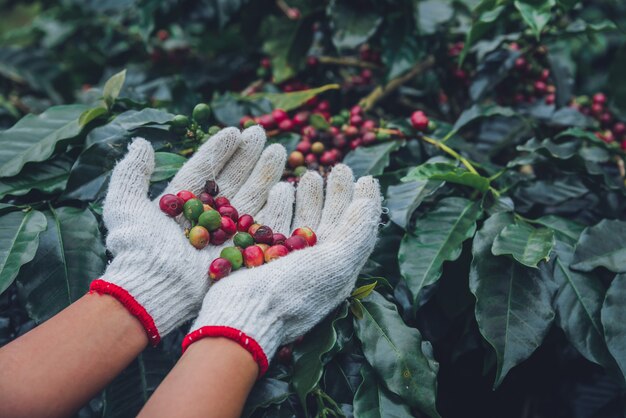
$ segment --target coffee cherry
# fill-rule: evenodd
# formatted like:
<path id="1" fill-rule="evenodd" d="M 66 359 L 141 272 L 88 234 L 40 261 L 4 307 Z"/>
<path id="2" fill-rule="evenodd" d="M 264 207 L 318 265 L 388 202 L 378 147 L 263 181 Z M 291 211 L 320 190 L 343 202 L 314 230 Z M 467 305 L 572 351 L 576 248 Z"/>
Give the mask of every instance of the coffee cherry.
<path id="1" fill-rule="evenodd" d="M 542 95 L 546 93 L 547 86 L 545 82 L 541 81 L 536 81 L 534 84 L 534 90 L 536 94 Z"/>
<path id="2" fill-rule="evenodd" d="M 169 33 L 168 31 L 164 29 L 159 29 L 156 34 L 157 38 L 161 41 L 164 41 L 168 39 L 169 37 Z"/>
<path id="3" fill-rule="evenodd" d="M 232 270 L 237 270 L 242 266 L 243 262 L 243 257 L 242 252 L 239 248 L 235 247 L 226 247 L 221 250 L 220 257 L 225 259 L 229 261 L 232 266 Z"/>
<path id="4" fill-rule="evenodd" d="M 294 151 L 289 155 L 288 160 L 288 165 L 292 168 L 294 168 L 300 166 L 304 164 L 304 155 L 299 151 Z"/>
<path id="5" fill-rule="evenodd" d="M 591 107 L 591 111 L 593 115 L 598 116 L 600 116 L 604 111 L 604 106 L 600 103 L 593 103 Z"/>
<path id="6" fill-rule="evenodd" d="M 328 151 L 323 151 L 325 152 L 321 155 L 319 160 L 321 165 L 329 166 L 335 164 L 336 161 L 334 152 Z"/>
<path id="7" fill-rule="evenodd" d="M 222 216 L 221 219 L 221 224 L 220 229 L 224 231 L 228 237 L 232 236 L 237 232 L 237 228 L 235 223 L 231 218 L 226 216 Z"/>
<path id="8" fill-rule="evenodd" d="M 277 124 L 279 124 L 283 121 L 289 119 L 287 112 L 282 109 L 276 109 L 271 112 L 271 114 Z"/>
<path id="9" fill-rule="evenodd" d="M 257 121 L 253 119 L 249 119 L 243 124 L 243 128 L 248 128 L 257 125 Z"/>
<path id="10" fill-rule="evenodd" d="M 185 128 L 189 126 L 190 122 L 188 117 L 184 115 L 177 115 L 172 119 L 171 124 L 172 127 L 181 129 Z"/>
<path id="11" fill-rule="evenodd" d="M 228 238 L 228 236 L 225 231 L 221 229 L 217 229 L 211 233 L 211 241 L 210 239 L 211 244 L 216 245 L 220 245 L 224 243 Z"/>
<path id="12" fill-rule="evenodd" d="M 296 147 L 296 149 L 297 151 L 303 154 L 307 154 L 310 152 L 311 148 L 311 143 L 308 141 L 300 141 Z"/>
<path id="13" fill-rule="evenodd" d="M 308 245 L 306 239 L 301 236 L 297 235 L 296 235 L 289 238 L 285 241 L 284 246 L 288 248 L 291 251 L 300 250 L 306 248 Z"/>
<path id="14" fill-rule="evenodd" d="M 199 225 L 205 228 L 209 231 L 212 232 L 221 227 L 221 216 L 217 211 L 213 210 L 203 212 L 198 219 L 198 225 Z"/>
<path id="15" fill-rule="evenodd" d="M 595 93 L 593 97 L 593 103 L 595 104 L 599 104 L 603 106 L 606 104 L 607 100 L 607 98 L 605 94 L 603 93 Z"/>
<path id="16" fill-rule="evenodd" d="M 356 138 L 352 140 L 351 140 L 349 145 L 351 150 L 353 150 L 361 146 L 363 142 L 362 139 L 363 138 Z"/>
<path id="17" fill-rule="evenodd" d="M 262 225 L 252 234 L 255 242 L 269 245 L 273 245 L 273 232 L 269 226 Z"/>
<path id="18" fill-rule="evenodd" d="M 318 104 L 317 109 L 319 111 L 325 112 L 330 110 L 330 102 L 327 100 L 323 100 Z"/>
<path id="19" fill-rule="evenodd" d="M 423 132 L 425 132 L 428 128 L 429 119 L 428 118 L 423 111 L 418 111 L 414 112 L 411 116 L 410 120 L 413 127 L 417 130 Z"/>
<path id="20" fill-rule="evenodd" d="M 218 133 L 221 129 L 219 126 L 216 126 L 214 125 L 210 127 L 209 128 L 207 132 L 209 136 L 212 136 Z"/>
<path id="21" fill-rule="evenodd" d="M 214 180 L 209 180 L 205 182 L 204 190 L 205 192 L 214 197 L 218 195 L 219 191 L 219 188 L 217 184 Z"/>
<path id="22" fill-rule="evenodd" d="M 280 233 L 274 233 L 273 236 L 273 245 L 281 245 L 285 242 L 286 238 L 286 236 Z"/>
<path id="23" fill-rule="evenodd" d="M 189 200 L 184 204 L 183 209 L 184 217 L 193 222 L 197 221 L 200 215 L 204 213 L 203 203 L 197 198 L 194 198 Z"/>
<path id="24" fill-rule="evenodd" d="M 318 141 L 318 142 L 313 143 L 311 146 L 311 151 L 314 155 L 315 154 L 319 155 L 323 153 L 325 148 L 323 143 Z"/>
<path id="25" fill-rule="evenodd" d="M 245 249 L 246 248 L 254 244 L 254 240 L 252 236 L 246 232 L 239 232 L 237 233 L 236 233 L 233 239 L 233 243 L 237 246 Z"/>
<path id="26" fill-rule="evenodd" d="M 198 197 L 203 203 L 211 206 L 212 207 L 215 205 L 214 200 L 214 198 L 209 194 L 205 192 L 201 192 Z"/>
<path id="27" fill-rule="evenodd" d="M 312 67 L 316 67 L 319 62 L 318 58 L 314 56 L 308 56 L 306 60 L 307 66 Z"/>
<path id="28" fill-rule="evenodd" d="M 294 170 L 294 174 L 296 177 L 300 177 L 306 173 L 308 171 L 306 166 L 303 165 L 303 166 L 296 167 Z M 294 180 L 295 182 L 295 179 Z"/>
<path id="29" fill-rule="evenodd" d="M 317 241 L 317 237 L 313 230 L 311 228 L 307 227 L 302 227 L 295 229 L 292 234 L 292 236 L 300 236 L 306 240 L 308 245 L 311 246 L 315 245 Z"/>
<path id="30" fill-rule="evenodd" d="M 525 71 L 527 68 L 527 62 L 525 58 L 524 57 L 520 57 L 516 59 L 514 65 L 515 69 L 519 71 Z"/>
<path id="31" fill-rule="evenodd" d="M 231 271 L 233 267 L 230 262 L 230 261 L 224 258 L 217 258 L 210 263 L 209 272 L 209 276 L 212 280 L 217 281 L 227 276 Z"/>
<path id="32" fill-rule="evenodd" d="M 346 138 L 344 134 L 338 134 L 333 137 L 332 142 L 333 146 L 337 148 L 342 148 L 346 146 L 347 142 Z"/>
<path id="33" fill-rule="evenodd" d="M 230 206 L 230 201 L 226 197 L 222 196 L 215 198 L 215 207 L 218 209 L 223 206 Z"/>
<path id="34" fill-rule="evenodd" d="M 374 144 L 377 140 L 376 138 L 376 134 L 373 132 L 366 132 L 362 137 L 364 146 L 365 145 L 370 145 Z"/>
<path id="35" fill-rule="evenodd" d="M 360 126 L 363 122 L 363 118 L 359 115 L 352 115 L 350 118 L 350 125 L 355 126 Z"/>
<path id="36" fill-rule="evenodd" d="M 252 216 L 247 214 L 244 214 L 239 217 L 237 225 L 237 230 L 243 232 L 247 232 L 252 225 L 254 224 L 254 220 Z"/>
<path id="37" fill-rule="evenodd" d="M 278 125 L 278 127 L 281 131 L 286 132 L 292 131 L 295 127 L 295 124 L 289 119 L 288 119 L 281 121 Z"/>
<path id="38" fill-rule="evenodd" d="M 270 245 L 263 243 L 257 243 L 256 246 L 258 246 L 263 251 L 263 255 L 270 247 Z"/>
<path id="39" fill-rule="evenodd" d="M 204 123 L 208 122 L 211 114 L 211 109 L 209 105 L 204 103 L 198 103 L 194 108 L 192 112 L 192 118 L 196 121 L 200 123 Z"/>
<path id="40" fill-rule="evenodd" d="M 555 103 L 556 98 L 555 94 L 550 94 L 545 97 L 545 103 L 549 105 L 551 105 Z"/>
<path id="41" fill-rule="evenodd" d="M 291 364 L 292 360 L 292 351 L 291 347 L 287 346 L 284 346 L 279 350 L 277 355 L 280 362 L 286 365 L 287 365 Z"/>
<path id="42" fill-rule="evenodd" d="M 181 190 L 183 191 L 178 192 L 176 196 L 180 197 L 183 201 L 185 203 L 189 200 L 197 197 L 191 191 L 185 190 Z"/>
<path id="43" fill-rule="evenodd" d="M 184 203 L 183 199 L 179 197 L 172 194 L 165 194 L 159 201 L 159 208 L 169 216 L 175 217 L 181 214 L 183 210 Z"/>
<path id="44" fill-rule="evenodd" d="M 298 112 L 293 118 L 292 120 L 296 126 L 301 126 L 305 124 L 308 121 L 309 117 L 309 112 L 303 111 L 302 112 Z"/>
<path id="45" fill-rule="evenodd" d="M 271 62 L 269 58 L 265 57 L 266 58 L 262 58 L 260 62 L 261 67 L 268 69 L 271 67 Z"/>
<path id="46" fill-rule="evenodd" d="M 218 211 L 220 215 L 225 216 L 230 218 L 235 222 L 237 222 L 239 217 L 237 210 L 232 206 L 228 205 L 218 207 Z"/>
<path id="47" fill-rule="evenodd" d="M 194 226 L 189 232 L 189 240 L 192 245 L 197 249 L 201 249 L 205 248 L 208 244 L 210 240 L 210 236 L 209 231 L 205 228 L 201 226 Z"/>
<path id="48" fill-rule="evenodd" d="M 205 212 L 210 210 L 214 210 L 213 207 L 208 204 L 204 203 L 203 204 L 203 209 Z"/>
<path id="49" fill-rule="evenodd" d="M 307 166 L 312 167 L 312 165 L 317 164 L 317 157 L 315 154 L 309 153 L 311 154 L 307 154 L 305 158 L 305 162 Z"/>
<path id="50" fill-rule="evenodd" d="M 268 263 L 273 260 L 288 255 L 289 251 L 287 247 L 279 244 L 280 245 L 274 245 L 268 248 L 264 253 L 264 258 L 266 263 Z"/>
<path id="51" fill-rule="evenodd" d="M 342 128 L 343 133 L 348 137 L 353 137 L 359 134 L 359 131 L 357 127 L 355 126 L 348 125 L 344 125 Z"/>
<path id="52" fill-rule="evenodd" d="M 256 245 L 253 245 L 248 247 L 243 250 L 243 257 L 244 263 L 247 268 L 251 268 L 259 266 L 264 263 L 264 254 L 262 249 Z"/>
<path id="53" fill-rule="evenodd" d="M 263 115 L 258 118 L 258 122 L 264 129 L 268 130 L 274 127 L 275 123 L 274 119 L 271 114 L 267 114 L 269 115 Z"/>
<path id="54" fill-rule="evenodd" d="M 626 124 L 625 124 L 621 122 L 617 122 L 613 127 L 613 132 L 615 136 L 621 136 L 625 134 L 626 134 Z"/>
<path id="55" fill-rule="evenodd" d="M 247 232 L 251 235 L 254 236 L 254 235 L 258 229 L 259 227 L 260 229 L 261 225 L 257 223 L 253 223 L 249 228 Z"/>
<path id="56" fill-rule="evenodd" d="M 376 128 L 376 123 L 372 120 L 365 120 L 361 126 L 362 130 L 369 131 L 370 131 Z"/>

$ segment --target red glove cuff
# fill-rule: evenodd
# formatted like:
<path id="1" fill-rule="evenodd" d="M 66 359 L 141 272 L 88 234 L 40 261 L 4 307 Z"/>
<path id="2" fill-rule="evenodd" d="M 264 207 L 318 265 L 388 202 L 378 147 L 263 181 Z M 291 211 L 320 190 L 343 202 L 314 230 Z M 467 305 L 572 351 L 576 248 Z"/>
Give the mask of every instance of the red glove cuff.
<path id="1" fill-rule="evenodd" d="M 260 345 L 252 338 L 237 329 L 225 326 L 204 326 L 190 333 L 183 339 L 182 346 L 183 353 L 194 342 L 203 338 L 210 337 L 222 337 L 227 338 L 237 343 L 251 354 L 253 358 L 259 367 L 259 378 L 264 375 L 268 368 L 268 360 Z"/>
<path id="2" fill-rule="evenodd" d="M 110 295 L 116 299 L 136 318 L 137 318 L 144 328 L 148 336 L 150 343 L 155 347 L 160 341 L 160 335 L 152 317 L 148 313 L 142 305 L 140 305 L 134 297 L 124 289 L 116 285 L 100 279 L 92 281 L 89 293 L 94 293 Z"/>

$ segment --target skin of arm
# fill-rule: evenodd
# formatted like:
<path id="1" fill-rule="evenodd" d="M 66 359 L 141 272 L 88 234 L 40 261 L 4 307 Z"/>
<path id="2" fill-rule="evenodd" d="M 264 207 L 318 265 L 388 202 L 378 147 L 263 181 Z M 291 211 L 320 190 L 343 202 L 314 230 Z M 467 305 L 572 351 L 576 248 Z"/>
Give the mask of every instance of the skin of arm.
<path id="1" fill-rule="evenodd" d="M 0 417 L 62 417 L 69 416 L 85 404 L 127 366 L 148 345 L 148 338 L 141 324 L 115 298 L 105 295 L 87 294 L 49 320 L 0 349 Z"/>

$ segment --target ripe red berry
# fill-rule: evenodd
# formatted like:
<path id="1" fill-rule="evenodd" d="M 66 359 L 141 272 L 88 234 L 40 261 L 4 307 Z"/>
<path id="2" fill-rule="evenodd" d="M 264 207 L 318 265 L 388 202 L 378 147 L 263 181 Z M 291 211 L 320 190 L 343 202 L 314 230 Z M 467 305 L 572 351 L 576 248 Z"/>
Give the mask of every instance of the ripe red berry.
<path id="1" fill-rule="evenodd" d="M 273 232 L 270 227 L 265 225 L 262 225 L 252 234 L 255 242 L 263 244 L 272 245 L 273 243 Z"/>
<path id="2" fill-rule="evenodd" d="M 366 145 L 371 145 L 375 143 L 376 141 L 376 135 L 375 133 L 370 131 L 365 133 L 362 138 L 363 140 L 363 144 Z"/>
<path id="3" fill-rule="evenodd" d="M 296 20 L 300 18 L 301 16 L 300 10 L 296 8 L 289 8 L 287 11 L 287 15 L 289 19 Z"/>
<path id="4" fill-rule="evenodd" d="M 210 240 L 210 235 L 207 229 L 201 226 L 194 226 L 189 232 L 189 240 L 192 245 L 197 249 L 201 249 L 205 248 L 208 244 Z"/>
<path id="5" fill-rule="evenodd" d="M 268 69 L 271 67 L 271 62 L 269 58 L 262 58 L 260 62 L 261 67 Z"/>
<path id="6" fill-rule="evenodd" d="M 621 122 L 617 122 L 613 127 L 613 131 L 614 135 L 619 137 L 625 134 L 626 134 L 626 124 L 625 124 Z"/>
<path id="7" fill-rule="evenodd" d="M 607 98 L 605 94 L 603 93 L 595 93 L 593 97 L 593 103 L 596 104 L 605 105 L 607 101 Z"/>
<path id="8" fill-rule="evenodd" d="M 308 121 L 309 117 L 309 112 L 303 111 L 295 114 L 292 120 L 296 126 L 301 126 L 305 124 Z"/>
<path id="9" fill-rule="evenodd" d="M 428 118 L 423 111 L 417 111 L 414 112 L 411 116 L 410 120 L 412 125 L 416 130 L 424 132 L 428 129 L 429 120 Z"/>
<path id="10" fill-rule="evenodd" d="M 468 77 L 467 72 L 464 70 L 460 68 L 456 68 L 454 71 L 454 77 L 459 80 L 463 81 L 467 79 Z"/>
<path id="11" fill-rule="evenodd" d="M 290 251 L 299 250 L 306 248 L 308 245 L 306 239 L 301 236 L 297 235 L 294 235 L 286 240 L 284 244 Z"/>
<path id="12" fill-rule="evenodd" d="M 275 123 L 279 124 L 283 121 L 288 119 L 289 117 L 287 113 L 287 112 L 282 109 L 274 109 L 271 113 L 272 116 L 275 122 Z"/>
<path id="13" fill-rule="evenodd" d="M 167 30 L 163 29 L 157 31 L 157 37 L 160 41 L 164 41 L 168 39 L 169 37 L 169 33 Z"/>
<path id="14" fill-rule="evenodd" d="M 294 151 L 289 155 L 288 160 L 288 164 L 291 168 L 295 168 L 304 164 L 304 156 L 302 152 L 298 151 Z"/>
<path id="15" fill-rule="evenodd" d="M 254 220 L 252 216 L 248 214 L 244 214 L 239 217 L 237 225 L 237 230 L 243 232 L 248 232 L 249 228 L 254 224 Z"/>
<path id="16" fill-rule="evenodd" d="M 370 131 L 376 128 L 376 123 L 372 120 L 365 120 L 361 126 L 362 130 L 369 131 Z"/>
<path id="17" fill-rule="evenodd" d="M 171 194 L 165 194 L 159 201 L 159 206 L 161 210 L 169 216 L 173 217 L 177 216 L 181 214 L 183 210 L 184 203 L 183 199 L 175 195 Z"/>
<path id="18" fill-rule="evenodd" d="M 268 130 L 274 127 L 275 125 L 275 121 L 271 114 L 265 114 L 267 115 L 263 115 L 258 118 L 258 122 L 264 129 Z"/>
<path id="19" fill-rule="evenodd" d="M 337 135 L 333 137 L 332 142 L 334 147 L 338 148 L 342 148 L 346 146 L 347 142 L 345 135 L 341 134 L 337 134 Z"/>
<path id="20" fill-rule="evenodd" d="M 550 70 L 548 69 L 544 69 L 541 71 L 540 80 L 544 81 L 544 82 L 548 80 L 550 76 Z"/>
<path id="21" fill-rule="evenodd" d="M 356 114 L 350 117 L 350 124 L 353 126 L 357 126 L 357 127 L 361 125 L 363 121 L 363 119 L 360 115 Z"/>
<path id="22" fill-rule="evenodd" d="M 227 276 L 231 272 L 232 268 L 232 264 L 227 259 L 219 257 L 213 260 L 209 268 L 209 276 L 212 280 L 217 281 Z"/>
<path id="23" fill-rule="evenodd" d="M 546 83 L 542 81 L 535 81 L 534 85 L 534 89 L 535 93 L 540 95 L 545 94 L 547 87 Z"/>
<path id="24" fill-rule="evenodd" d="M 358 105 L 354 105 L 350 110 L 350 115 L 361 115 L 362 113 L 362 107 Z"/>
<path id="25" fill-rule="evenodd" d="M 317 158 L 315 154 L 310 153 L 305 156 L 305 161 L 306 165 L 310 166 L 310 165 L 318 163 L 317 162 Z"/>
<path id="26" fill-rule="evenodd" d="M 347 137 L 351 137 L 355 136 L 359 134 L 359 131 L 357 127 L 349 125 L 344 125 L 342 128 L 343 132 Z"/>
<path id="27" fill-rule="evenodd" d="M 317 57 L 313 56 L 308 56 L 306 62 L 308 66 L 313 67 L 317 66 L 317 65 L 319 62 Z"/>
<path id="28" fill-rule="evenodd" d="M 237 222 L 239 218 L 238 212 L 233 206 L 229 205 L 225 205 L 218 208 L 218 210 L 219 214 L 224 217 L 224 216 L 228 217 L 234 221 L 232 222 Z"/>
<path id="29" fill-rule="evenodd" d="M 243 255 L 244 263 L 247 268 L 251 268 L 259 266 L 264 263 L 264 253 L 262 249 L 257 245 L 252 245 L 247 247 L 243 251 Z"/>
<path id="30" fill-rule="evenodd" d="M 310 138 L 315 138 L 317 135 L 317 131 L 313 126 L 309 125 L 303 127 L 301 133 L 302 131 L 302 135 L 307 137 Z"/>
<path id="31" fill-rule="evenodd" d="M 285 119 L 278 124 L 278 127 L 281 131 L 285 132 L 289 132 L 293 130 L 294 130 L 295 126 L 291 119 Z"/>
<path id="32" fill-rule="evenodd" d="M 187 190 L 183 190 L 179 192 L 175 195 L 182 199 L 185 204 L 188 200 L 196 198 L 195 194 Z"/>
<path id="33" fill-rule="evenodd" d="M 221 219 L 221 225 L 220 229 L 224 231 L 225 234 L 229 237 L 233 236 L 237 231 L 237 227 L 235 222 L 230 217 L 226 216 L 222 216 Z"/>
<path id="34" fill-rule="evenodd" d="M 230 202 L 229 199 L 223 196 L 220 196 L 214 199 L 216 209 L 218 209 L 223 206 L 230 206 Z"/>
<path id="35" fill-rule="evenodd" d="M 371 80 L 373 75 L 371 70 L 366 68 L 361 71 L 361 76 L 364 80 L 365 82 L 369 83 Z"/>
<path id="36" fill-rule="evenodd" d="M 311 148 L 311 143 L 308 141 L 304 141 L 299 142 L 297 146 L 296 145 L 296 150 L 303 154 L 305 154 L 309 153 Z"/>
<path id="37" fill-rule="evenodd" d="M 608 126 L 611 124 L 613 117 L 611 113 L 609 112 L 605 112 L 600 115 L 599 120 L 604 127 Z"/>
<path id="38" fill-rule="evenodd" d="M 264 252 L 264 256 L 265 262 L 269 263 L 271 261 L 281 257 L 286 256 L 289 252 L 289 250 L 283 245 L 274 245 L 270 247 Z"/>
<path id="39" fill-rule="evenodd" d="M 624 151 L 626 151 L 626 140 L 623 140 L 621 143 L 621 149 Z"/>
<path id="40" fill-rule="evenodd" d="M 594 115 L 599 117 L 604 111 L 604 107 L 603 104 L 594 102 L 591 107 L 591 113 Z"/>
<path id="41" fill-rule="evenodd" d="M 350 142 L 350 149 L 354 150 L 355 149 L 361 146 L 363 142 L 362 139 L 363 138 L 356 138 L 351 141 Z"/>
<path id="42" fill-rule="evenodd" d="M 285 242 L 286 238 L 286 236 L 280 233 L 274 233 L 273 236 L 273 244 L 276 245 L 282 244 Z"/>
<path id="43" fill-rule="evenodd" d="M 336 162 L 334 153 L 330 151 L 324 151 L 319 160 L 321 165 L 329 166 L 335 164 Z"/>
<path id="44" fill-rule="evenodd" d="M 228 238 L 228 236 L 225 231 L 220 228 L 221 229 L 217 229 L 211 233 L 210 242 L 214 245 L 220 245 L 224 243 Z"/>
<path id="45" fill-rule="evenodd" d="M 551 105 L 555 103 L 555 94 L 550 94 L 545 97 L 545 103 L 549 105 Z"/>
<path id="46" fill-rule="evenodd" d="M 313 230 L 311 228 L 307 227 L 302 227 L 295 229 L 292 234 L 292 236 L 300 236 L 304 238 L 307 242 L 308 245 L 311 246 L 315 245 L 317 241 L 317 237 Z"/>
<path id="47" fill-rule="evenodd" d="M 514 65 L 516 70 L 521 71 L 525 71 L 527 68 L 527 62 L 525 58 L 524 57 L 520 57 L 516 59 Z"/>
<path id="48" fill-rule="evenodd" d="M 317 110 L 320 111 L 329 111 L 330 109 L 330 104 L 328 100 L 322 100 L 317 106 Z"/>

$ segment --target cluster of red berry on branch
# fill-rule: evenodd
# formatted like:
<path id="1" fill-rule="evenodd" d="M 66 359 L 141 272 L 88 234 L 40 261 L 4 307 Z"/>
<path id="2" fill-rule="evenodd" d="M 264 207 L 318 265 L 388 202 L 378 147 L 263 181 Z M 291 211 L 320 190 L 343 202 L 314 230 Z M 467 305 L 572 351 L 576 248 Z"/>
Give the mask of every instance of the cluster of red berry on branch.
<path id="1" fill-rule="evenodd" d="M 570 106 L 578 110 L 585 115 L 590 116 L 598 122 L 600 129 L 596 133 L 597 137 L 607 143 L 618 143 L 623 150 L 626 151 L 626 124 L 618 119 L 610 110 L 607 105 L 608 100 L 606 95 L 602 92 L 598 92 L 590 99 L 586 96 L 578 97 L 572 100 Z"/>

